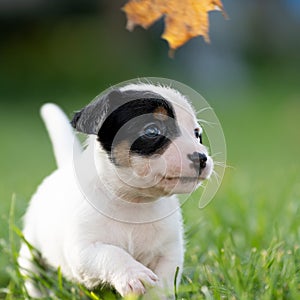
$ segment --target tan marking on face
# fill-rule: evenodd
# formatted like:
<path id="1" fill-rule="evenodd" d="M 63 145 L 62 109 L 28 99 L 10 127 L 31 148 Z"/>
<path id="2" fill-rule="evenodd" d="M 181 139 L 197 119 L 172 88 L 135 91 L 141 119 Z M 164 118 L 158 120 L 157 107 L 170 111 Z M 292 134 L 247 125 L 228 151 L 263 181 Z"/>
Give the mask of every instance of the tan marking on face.
<path id="1" fill-rule="evenodd" d="M 151 172 L 150 160 L 149 159 L 137 156 L 132 159 L 132 171 L 139 177 L 144 177 L 150 174 L 148 173 Z"/>
<path id="2" fill-rule="evenodd" d="M 130 153 L 130 145 L 128 141 L 125 140 L 123 141 L 113 148 L 113 157 L 115 161 L 116 164 L 123 167 L 128 167 L 131 165 L 129 153 Z"/>
<path id="3" fill-rule="evenodd" d="M 159 107 L 155 109 L 153 113 L 154 113 L 154 117 L 159 120 L 162 121 L 163 121 L 167 120 L 168 116 L 168 113 L 166 109 L 160 106 Z"/>

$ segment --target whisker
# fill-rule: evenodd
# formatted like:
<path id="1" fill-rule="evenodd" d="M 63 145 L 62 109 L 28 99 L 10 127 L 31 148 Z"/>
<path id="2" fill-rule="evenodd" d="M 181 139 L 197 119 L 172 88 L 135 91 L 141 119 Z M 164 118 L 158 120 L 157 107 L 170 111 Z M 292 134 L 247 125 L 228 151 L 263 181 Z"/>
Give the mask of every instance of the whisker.
<path id="1" fill-rule="evenodd" d="M 205 119 L 201 119 L 197 118 L 197 121 L 201 124 L 206 124 L 212 127 L 216 125 L 218 124 L 213 122 L 212 122 L 204 120 Z"/>
<path id="2" fill-rule="evenodd" d="M 223 154 L 223 152 L 218 152 L 214 153 L 210 156 L 213 158 L 217 156 L 218 155 Z"/>
<path id="3" fill-rule="evenodd" d="M 212 110 L 212 108 L 210 107 L 205 107 L 201 109 L 197 111 L 196 110 L 196 115 L 197 115 L 203 112 L 208 110 Z"/>
<path id="4" fill-rule="evenodd" d="M 235 169 L 235 167 L 225 164 L 227 163 L 216 161 L 214 161 L 214 165 L 226 168 Z"/>
<path id="5" fill-rule="evenodd" d="M 218 173 L 214 170 L 213 169 L 212 174 L 215 178 L 217 182 L 218 186 L 220 183 L 220 179 L 221 179 Z"/>

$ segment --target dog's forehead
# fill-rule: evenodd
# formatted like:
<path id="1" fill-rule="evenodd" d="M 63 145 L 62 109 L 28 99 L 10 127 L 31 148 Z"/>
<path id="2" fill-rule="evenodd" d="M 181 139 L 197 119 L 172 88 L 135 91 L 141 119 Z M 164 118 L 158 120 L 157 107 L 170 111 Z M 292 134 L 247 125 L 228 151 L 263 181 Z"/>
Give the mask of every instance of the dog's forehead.
<path id="1" fill-rule="evenodd" d="M 120 91 L 124 91 L 131 90 L 140 91 L 140 92 L 148 90 L 160 95 L 165 99 L 171 104 L 173 108 L 178 122 L 181 126 L 186 128 L 189 131 L 196 128 L 200 127 L 197 120 L 195 111 L 187 98 L 177 90 L 172 88 L 168 86 L 158 86 L 150 84 L 141 83 L 139 84 L 130 84 L 121 88 Z M 201 132 L 203 130 L 200 128 Z"/>
<path id="2" fill-rule="evenodd" d="M 149 91 L 150 91 L 157 94 L 162 96 L 164 98 L 169 101 L 174 105 L 175 104 L 185 107 L 190 110 L 193 111 L 193 110 L 190 104 L 185 96 L 184 96 L 178 91 L 168 86 L 158 86 L 150 84 L 145 84 L 141 83 L 139 84 L 130 84 L 120 88 L 121 92 L 125 91 L 134 90 L 138 92 Z"/>
<path id="3" fill-rule="evenodd" d="M 130 90 L 134 90 L 138 92 L 149 91 L 150 91 L 159 95 L 171 103 L 175 111 L 179 111 L 181 115 L 185 115 L 187 114 L 191 116 L 195 117 L 195 112 L 187 97 L 180 93 L 179 91 L 172 88 L 168 86 L 158 86 L 150 84 L 142 83 L 138 84 L 130 84 L 125 86 L 121 88 L 120 89 L 121 92 Z"/>
<path id="4" fill-rule="evenodd" d="M 164 120 L 168 117 L 176 119 L 175 109 L 173 103 L 167 99 L 162 95 L 150 89 L 133 89 L 129 87 L 126 89 L 113 90 L 108 96 L 110 104 L 107 113 L 106 117 L 114 119 L 120 123 L 121 118 L 127 122 L 131 119 L 135 119 L 137 117 L 149 114 L 153 115 L 158 118 L 162 120 L 160 115 L 165 115 L 166 118 Z"/>

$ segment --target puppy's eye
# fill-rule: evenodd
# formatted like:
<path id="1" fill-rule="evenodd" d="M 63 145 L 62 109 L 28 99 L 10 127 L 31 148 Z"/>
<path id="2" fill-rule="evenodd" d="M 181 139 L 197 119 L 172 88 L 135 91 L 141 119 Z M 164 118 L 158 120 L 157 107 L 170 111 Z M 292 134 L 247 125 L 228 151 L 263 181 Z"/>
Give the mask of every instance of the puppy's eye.
<path id="1" fill-rule="evenodd" d="M 202 144 L 202 132 L 201 134 L 199 128 L 196 128 L 194 131 L 196 138 L 199 139 L 200 144 Z"/>
<path id="2" fill-rule="evenodd" d="M 145 127 L 143 131 L 143 135 L 148 138 L 152 138 L 151 139 L 158 137 L 160 134 L 161 136 L 161 131 L 156 124 L 152 123 L 154 124 L 150 124 L 146 126 Z"/>

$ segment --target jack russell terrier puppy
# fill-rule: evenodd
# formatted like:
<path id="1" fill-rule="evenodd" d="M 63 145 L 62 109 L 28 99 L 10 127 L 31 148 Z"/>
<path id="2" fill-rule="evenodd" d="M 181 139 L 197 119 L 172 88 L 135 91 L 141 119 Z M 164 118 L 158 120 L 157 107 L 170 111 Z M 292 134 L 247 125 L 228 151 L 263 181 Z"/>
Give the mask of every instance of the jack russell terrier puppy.
<path id="1" fill-rule="evenodd" d="M 46 104 L 42 107 L 41 112 L 52 142 L 58 167 L 50 176 L 46 177 L 33 196 L 24 219 L 24 235 L 27 241 L 40 251 L 46 264 L 55 268 L 60 267 L 64 276 L 91 289 L 103 284 L 110 284 L 122 297 L 132 293 L 138 295 L 156 293 L 158 299 L 166 298 L 172 294 L 175 271 L 179 268 L 177 283 L 180 281 L 184 257 L 184 243 L 181 211 L 179 202 L 175 194 L 191 193 L 206 179 L 210 177 L 213 169 L 213 162 L 202 142 L 202 129 L 198 123 L 193 109 L 187 98 L 175 89 L 148 83 L 137 83 L 109 89 L 74 115 L 71 125 L 64 113 L 55 104 Z M 25 242 L 21 247 L 19 261 L 21 271 L 25 276 L 36 271 L 31 252 Z M 29 278 L 25 284 L 28 292 L 33 297 L 42 297 L 42 293 Z M 73 129 L 88 136 L 86 146 L 82 147 Z"/>

